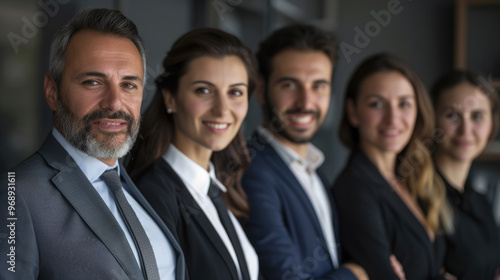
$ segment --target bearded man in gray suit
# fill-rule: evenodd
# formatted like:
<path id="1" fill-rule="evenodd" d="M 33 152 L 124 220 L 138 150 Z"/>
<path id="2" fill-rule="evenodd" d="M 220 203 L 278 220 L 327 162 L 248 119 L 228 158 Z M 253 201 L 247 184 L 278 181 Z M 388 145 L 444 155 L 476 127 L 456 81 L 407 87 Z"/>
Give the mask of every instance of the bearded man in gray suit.
<path id="1" fill-rule="evenodd" d="M 0 212 L 7 225 L 0 228 L 0 279 L 184 279 L 184 260 L 179 246 L 165 225 L 136 188 L 117 159 L 125 155 L 134 143 L 139 128 L 140 110 L 143 95 L 145 63 L 145 52 L 135 24 L 118 11 L 103 9 L 89 9 L 79 13 L 57 33 L 51 47 L 50 68 L 44 79 L 44 92 L 47 103 L 54 113 L 54 128 L 38 151 L 3 176 L 4 184 L 0 191 Z M 105 174 L 112 174 L 111 180 Z"/>

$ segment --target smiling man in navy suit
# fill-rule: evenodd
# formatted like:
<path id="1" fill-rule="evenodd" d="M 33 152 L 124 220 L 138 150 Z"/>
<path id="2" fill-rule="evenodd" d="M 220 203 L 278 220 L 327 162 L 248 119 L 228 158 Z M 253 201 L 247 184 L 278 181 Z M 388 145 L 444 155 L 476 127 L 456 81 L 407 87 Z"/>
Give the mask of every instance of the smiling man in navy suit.
<path id="1" fill-rule="evenodd" d="M 336 61 L 336 45 L 331 36 L 325 32 L 312 26 L 294 25 L 277 30 L 261 43 L 257 56 L 259 70 L 263 80 L 263 87 L 257 93 L 257 98 L 263 109 L 264 117 L 264 125 L 258 129 L 248 143 L 252 163 L 243 176 L 243 186 L 248 196 L 250 211 L 248 222 L 244 223 L 245 230 L 259 257 L 261 270 L 265 279 L 363 279 L 367 276 L 362 268 L 353 263 L 343 264 L 341 260 L 337 215 L 334 203 L 325 187 L 329 185 L 315 172 L 324 160 L 323 153 L 309 143 L 324 122 L 330 102 L 332 74 Z"/>
<path id="2" fill-rule="evenodd" d="M 133 144 L 137 135 L 144 84 L 145 52 L 135 24 L 118 11 L 103 9 L 92 9 L 80 12 L 57 33 L 51 47 L 50 68 L 44 79 L 44 90 L 46 101 L 54 113 L 54 128 L 38 151 L 20 164 L 9 171 L 9 186 L 0 190 L 0 205 L 3 220 L 15 224 L 12 228 L 1 227 L 0 232 L 0 279 L 184 279 L 184 260 L 179 246 L 168 229 L 137 189 L 117 160 L 126 154 Z"/>

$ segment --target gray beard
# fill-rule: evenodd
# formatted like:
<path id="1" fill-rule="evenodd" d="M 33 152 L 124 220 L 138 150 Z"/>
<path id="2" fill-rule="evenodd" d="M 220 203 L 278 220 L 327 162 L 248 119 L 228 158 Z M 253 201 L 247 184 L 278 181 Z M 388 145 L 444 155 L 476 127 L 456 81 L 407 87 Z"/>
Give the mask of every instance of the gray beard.
<path id="1" fill-rule="evenodd" d="M 88 114 L 82 119 L 78 119 L 59 98 L 57 104 L 57 109 L 56 116 L 59 126 L 60 132 L 71 145 L 92 157 L 100 159 L 116 159 L 125 156 L 132 147 L 138 135 L 140 122 L 134 120 L 132 116 L 121 111 L 110 114 L 105 111 L 95 111 Z M 107 137 L 105 141 L 98 141 L 97 137 L 92 132 L 91 127 L 92 121 L 103 117 L 115 119 L 125 119 L 128 123 L 125 141 L 120 145 L 118 137 L 120 133 L 109 133 L 105 134 Z"/>

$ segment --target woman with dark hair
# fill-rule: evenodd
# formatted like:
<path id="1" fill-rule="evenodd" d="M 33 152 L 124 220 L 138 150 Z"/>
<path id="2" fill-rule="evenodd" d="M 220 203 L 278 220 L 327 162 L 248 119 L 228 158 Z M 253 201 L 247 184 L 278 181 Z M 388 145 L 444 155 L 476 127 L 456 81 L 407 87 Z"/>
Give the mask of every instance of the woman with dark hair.
<path id="1" fill-rule="evenodd" d="M 342 143 L 352 150 L 348 163 L 337 179 L 332 189 L 338 208 L 340 219 L 340 235 L 345 251 L 353 260 L 366 269 L 370 279 L 380 280 L 397 279 L 439 279 L 445 252 L 445 241 L 440 233 L 452 231 L 452 212 L 445 199 L 445 187 L 435 172 L 431 158 L 426 145 L 432 138 L 434 118 L 431 102 L 423 85 L 417 75 L 407 63 L 390 54 L 378 54 L 367 59 L 356 69 L 349 82 L 344 101 L 344 112 L 339 133 Z"/>
<path id="2" fill-rule="evenodd" d="M 447 237 L 447 251 L 445 259 L 445 266 L 448 271 L 462 280 L 485 279 L 500 279 L 500 275 L 497 271 L 500 267 L 500 233 L 493 216 L 491 206 L 483 195 L 475 191 L 468 179 L 471 164 L 484 150 L 489 140 L 494 139 L 498 126 L 498 94 L 485 78 L 478 74 L 470 71 L 455 70 L 440 78 L 436 83 L 431 91 L 436 115 L 436 124 L 438 136 L 436 150 L 433 157 L 438 172 L 445 183 L 448 199 L 453 208 L 455 216 L 455 232 Z"/>
<path id="3" fill-rule="evenodd" d="M 144 114 L 138 141 L 132 151 L 128 167 L 138 187 L 168 226 L 176 233 L 184 253 L 190 279 L 258 279 L 258 260 L 254 251 L 235 217 L 244 217 L 248 211 L 246 197 L 241 187 L 240 180 L 242 173 L 249 164 L 249 157 L 240 128 L 248 109 L 248 102 L 255 85 L 255 69 L 250 50 L 236 37 L 218 29 L 204 28 L 188 32 L 177 40 L 163 61 L 164 73 L 156 79 L 157 91 L 150 105 Z"/>

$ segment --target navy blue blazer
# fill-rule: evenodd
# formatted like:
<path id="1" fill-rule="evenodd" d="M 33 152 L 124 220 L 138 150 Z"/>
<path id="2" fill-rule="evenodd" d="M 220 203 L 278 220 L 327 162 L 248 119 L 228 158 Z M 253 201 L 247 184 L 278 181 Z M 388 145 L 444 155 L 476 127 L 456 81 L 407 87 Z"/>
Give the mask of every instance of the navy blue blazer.
<path id="1" fill-rule="evenodd" d="M 265 279 L 356 279 L 352 272 L 343 266 L 336 270 L 333 266 L 319 221 L 312 205 L 307 195 L 287 165 L 270 145 L 262 135 L 256 132 L 248 142 L 248 148 L 252 162 L 242 178 L 242 185 L 247 195 L 250 208 L 249 218 L 243 225 L 248 237 L 259 257 L 261 273 Z M 329 196 L 332 208 L 334 231 L 340 261 L 340 248 L 338 230 L 338 222 L 334 200 Z M 327 185 L 323 179 L 323 185 Z"/>

